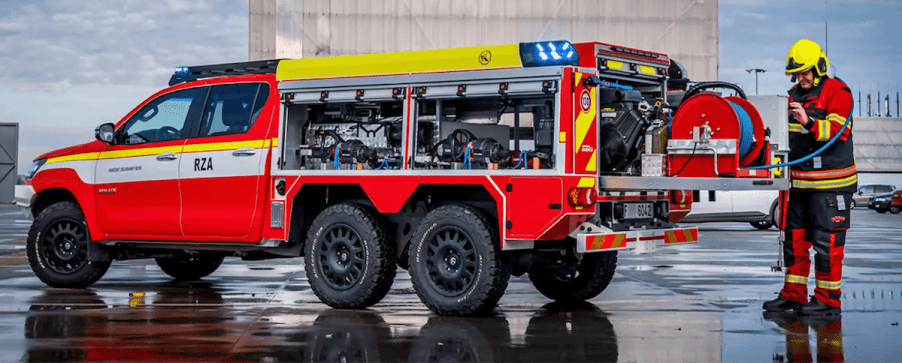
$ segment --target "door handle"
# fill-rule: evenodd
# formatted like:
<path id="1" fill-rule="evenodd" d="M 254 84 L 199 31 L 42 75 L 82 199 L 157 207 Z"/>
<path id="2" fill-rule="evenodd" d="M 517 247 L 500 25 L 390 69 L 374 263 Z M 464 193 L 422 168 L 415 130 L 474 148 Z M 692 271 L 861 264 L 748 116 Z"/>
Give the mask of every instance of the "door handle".
<path id="1" fill-rule="evenodd" d="M 234 156 L 251 156 L 256 154 L 256 150 L 250 148 L 246 146 L 232 152 L 233 157 Z"/>
<path id="2" fill-rule="evenodd" d="M 178 157 L 178 155 L 168 151 L 164 153 L 157 156 L 156 159 L 159 161 L 167 161 L 176 160 Z"/>

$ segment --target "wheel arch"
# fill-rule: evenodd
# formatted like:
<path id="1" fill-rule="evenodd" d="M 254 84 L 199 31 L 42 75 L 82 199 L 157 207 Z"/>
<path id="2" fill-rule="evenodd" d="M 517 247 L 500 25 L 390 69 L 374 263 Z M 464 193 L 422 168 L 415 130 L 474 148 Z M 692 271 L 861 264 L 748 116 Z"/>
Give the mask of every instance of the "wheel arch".
<path id="1" fill-rule="evenodd" d="M 63 188 L 51 188 L 49 189 L 45 189 L 35 194 L 31 207 L 32 215 L 37 216 L 46 208 L 55 203 L 65 201 L 69 201 L 78 205 L 84 213 L 84 208 L 71 191 Z"/>

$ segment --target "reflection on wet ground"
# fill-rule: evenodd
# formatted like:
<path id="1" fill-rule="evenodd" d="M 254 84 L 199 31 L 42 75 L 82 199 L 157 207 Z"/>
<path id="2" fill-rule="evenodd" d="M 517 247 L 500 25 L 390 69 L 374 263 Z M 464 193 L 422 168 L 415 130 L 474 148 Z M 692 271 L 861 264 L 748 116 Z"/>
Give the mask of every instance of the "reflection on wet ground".
<path id="1" fill-rule="evenodd" d="M 603 361 L 644 362 L 696 361 L 902 361 L 902 295 L 902 271 L 898 262 L 902 256 L 902 228 L 854 211 L 864 227 L 851 229 L 847 247 L 842 318 L 801 318 L 793 314 L 764 314 L 759 307 L 782 286 L 782 274 L 769 271 L 777 258 L 776 231 L 755 231 L 740 224 L 703 224 L 702 243 L 642 255 L 622 253 L 615 280 L 600 297 L 575 306 L 551 303 L 535 291 L 526 276 L 512 278 L 508 292 L 491 315 L 467 318 L 433 316 L 418 300 L 406 273 L 401 270 L 387 299 L 368 310 L 334 310 L 318 302 L 307 285 L 302 259 L 255 262 L 229 260 L 213 276 L 197 282 L 173 282 L 150 261 L 117 262 L 104 279 L 90 289 L 53 289 L 43 286 L 22 261 L 0 264 L 0 351 L 0 361 L 182 361 L 224 361 L 274 362 L 297 361 L 369 362 L 413 361 L 422 362 L 475 362 L 498 361 L 538 362 Z"/>

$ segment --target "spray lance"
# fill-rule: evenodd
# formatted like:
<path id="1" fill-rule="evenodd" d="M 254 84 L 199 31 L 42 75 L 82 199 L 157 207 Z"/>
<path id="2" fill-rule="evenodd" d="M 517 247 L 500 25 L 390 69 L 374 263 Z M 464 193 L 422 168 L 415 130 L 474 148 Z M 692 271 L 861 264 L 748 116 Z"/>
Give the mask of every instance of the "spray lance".
<path id="1" fill-rule="evenodd" d="M 852 112 L 850 109 L 850 113 L 847 118 L 848 122 L 845 122 L 839 132 L 820 148 L 809 154 L 799 159 L 771 165 L 748 167 L 745 169 L 768 169 L 795 165 L 811 159 L 819 155 L 833 144 L 844 132 L 848 127 L 851 122 L 852 116 Z M 780 229 L 779 240 L 779 250 L 777 264 L 771 267 L 771 271 L 782 271 L 783 254 L 783 246 L 785 242 L 785 224 L 786 214 L 785 207 L 788 203 L 788 191 L 780 191 L 780 202 L 781 210 L 780 219 L 778 227 Z M 837 77 L 836 79 L 845 84 L 846 83 Z M 854 97 L 853 99 L 852 110 L 854 110 Z"/>

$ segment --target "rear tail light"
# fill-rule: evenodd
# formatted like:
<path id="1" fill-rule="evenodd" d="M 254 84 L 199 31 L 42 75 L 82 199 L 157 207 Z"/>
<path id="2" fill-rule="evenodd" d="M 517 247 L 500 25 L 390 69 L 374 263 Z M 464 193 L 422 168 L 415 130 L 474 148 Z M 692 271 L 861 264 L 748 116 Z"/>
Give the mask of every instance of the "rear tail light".
<path id="1" fill-rule="evenodd" d="M 593 206 L 597 202 L 598 194 L 595 188 L 584 188 L 578 187 L 576 188 L 571 188 L 569 191 L 569 197 L 568 199 L 571 206 L 576 207 L 589 207 Z"/>
<path id="2" fill-rule="evenodd" d="M 671 193 L 671 201 L 676 204 L 680 204 L 680 205 L 692 203 L 692 194 L 693 194 L 691 190 L 673 190 L 669 193 Z"/>

